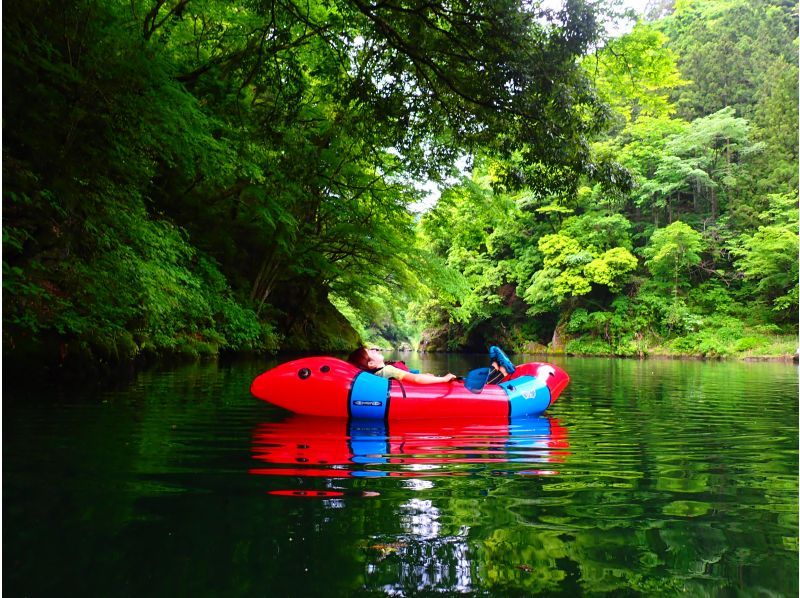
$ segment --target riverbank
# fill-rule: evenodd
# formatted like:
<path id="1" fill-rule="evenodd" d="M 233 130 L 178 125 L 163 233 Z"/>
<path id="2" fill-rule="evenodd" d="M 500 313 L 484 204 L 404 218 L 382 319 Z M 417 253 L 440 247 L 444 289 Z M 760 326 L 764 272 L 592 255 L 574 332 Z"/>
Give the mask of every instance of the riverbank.
<path id="1" fill-rule="evenodd" d="M 590 351 L 570 350 L 568 345 L 563 354 L 575 356 L 631 357 L 645 359 L 672 359 L 705 360 L 768 361 L 798 362 L 798 345 L 796 337 L 786 337 L 772 342 L 761 343 L 756 347 L 743 350 L 737 350 L 721 345 L 703 346 L 696 350 L 676 350 L 675 345 L 681 346 L 685 339 L 677 339 L 671 343 L 642 348 L 636 352 Z"/>
<path id="2" fill-rule="evenodd" d="M 797 363 L 800 359 L 800 346 L 796 337 L 786 336 L 758 348 L 744 351 L 721 352 L 709 351 L 704 353 L 678 352 L 664 345 L 651 346 L 638 351 L 616 352 L 609 350 L 575 350 L 576 345 L 570 342 L 566 343 L 566 348 L 554 351 L 541 344 L 533 343 L 519 347 L 508 346 L 504 347 L 510 355 L 523 355 L 538 356 L 544 359 L 563 356 L 576 357 L 593 357 L 639 359 L 707 360 L 752 361 L 793 362 Z M 398 351 L 401 355 L 407 353 L 469 353 L 472 351 L 448 351 L 437 349 L 412 349 L 406 343 L 396 348 L 384 341 L 366 343 L 385 351 Z"/>
<path id="3" fill-rule="evenodd" d="M 797 335 L 770 325 L 749 325 L 742 321 L 728 319 L 725 326 L 707 326 L 694 331 L 665 338 L 655 334 L 622 335 L 618 336 L 582 335 L 578 336 L 563 334 L 557 348 L 563 354 L 579 356 L 609 356 L 651 358 L 764 360 L 791 361 L 796 359 L 799 345 Z"/>
<path id="4" fill-rule="evenodd" d="M 800 356 L 798 353 L 792 353 L 769 355 L 752 355 L 748 354 L 720 355 L 700 355 L 668 353 L 651 353 L 641 356 L 603 354 L 560 353 L 559 355 L 567 355 L 571 357 L 605 357 L 612 358 L 652 360 L 675 360 L 698 361 L 729 361 L 758 362 L 773 362 L 798 363 Z M 557 355 L 551 353 L 546 355 Z"/>
<path id="5" fill-rule="evenodd" d="M 56 381 L 68 384 L 105 384 L 133 379 L 138 372 L 156 369 L 172 369 L 188 363 L 217 361 L 223 363 L 264 359 L 286 361 L 299 356 L 317 354 L 335 354 L 345 356 L 341 350 L 305 347 L 301 350 L 287 349 L 272 351 L 164 351 L 157 353 L 145 351 L 119 360 L 97 359 L 89 353 L 71 354 L 60 360 L 40 361 L 41 355 L 32 354 L 24 355 L 3 353 L 4 387 L 34 382 L 44 384 Z M 544 361 L 559 357 L 588 357 L 657 360 L 771 362 L 798 363 L 797 338 L 787 335 L 773 342 L 747 351 L 721 353 L 717 352 L 698 353 L 680 352 L 663 345 L 645 348 L 638 352 L 615 353 L 609 350 L 580 351 L 575 348 L 590 346 L 585 343 L 578 345 L 568 341 L 564 349 L 553 351 L 542 345 L 534 345 L 527 347 L 505 347 L 511 356 L 519 355 L 534 356 Z M 406 345 L 400 348 L 374 343 L 385 351 L 397 351 L 402 355 L 419 354 L 470 353 L 463 351 L 414 350 Z M 602 349 L 596 342 L 591 348 Z"/>

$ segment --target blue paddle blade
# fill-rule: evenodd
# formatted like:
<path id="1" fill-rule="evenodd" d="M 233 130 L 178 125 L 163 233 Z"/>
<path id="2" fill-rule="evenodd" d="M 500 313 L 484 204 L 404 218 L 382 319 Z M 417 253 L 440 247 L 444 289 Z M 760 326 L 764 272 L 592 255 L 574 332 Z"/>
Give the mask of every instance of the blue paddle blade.
<path id="1" fill-rule="evenodd" d="M 514 373 L 516 368 L 515 367 L 510 360 L 500 348 L 496 346 L 491 346 L 489 350 L 490 359 L 497 362 L 501 366 L 505 368 L 508 374 Z"/>
<path id="2" fill-rule="evenodd" d="M 480 393 L 486 383 L 488 375 L 492 368 L 485 367 L 472 370 L 464 377 L 464 385 L 467 389 L 476 394 Z"/>

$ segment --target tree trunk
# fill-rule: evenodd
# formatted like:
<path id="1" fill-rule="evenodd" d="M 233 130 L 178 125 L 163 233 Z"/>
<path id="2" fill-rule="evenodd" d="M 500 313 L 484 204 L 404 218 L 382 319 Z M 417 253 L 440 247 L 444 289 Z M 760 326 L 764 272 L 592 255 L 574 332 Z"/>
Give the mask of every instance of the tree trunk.
<path id="1" fill-rule="evenodd" d="M 717 214 L 718 208 L 718 203 L 716 191 L 713 185 L 710 190 L 711 210 L 711 217 L 712 223 L 716 221 Z"/>
<path id="2" fill-rule="evenodd" d="M 279 273 L 281 262 L 277 255 L 277 251 L 273 250 L 269 255 L 264 258 L 260 269 L 252 288 L 250 297 L 252 302 L 259 302 L 255 313 L 260 313 L 261 309 L 268 298 Z"/>

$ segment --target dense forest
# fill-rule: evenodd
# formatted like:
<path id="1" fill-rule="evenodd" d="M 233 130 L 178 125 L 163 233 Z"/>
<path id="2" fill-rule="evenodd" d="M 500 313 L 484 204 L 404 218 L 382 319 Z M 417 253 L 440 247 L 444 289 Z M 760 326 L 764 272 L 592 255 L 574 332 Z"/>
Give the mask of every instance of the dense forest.
<path id="1" fill-rule="evenodd" d="M 516 0 L 410 2 L 349 0 L 130 0 L 35 0 L 5 7 L 3 15 L 3 346 L 4 363 L 59 367 L 125 362 L 134 357 L 250 351 L 344 351 L 362 342 L 436 350 L 484 350 L 487 342 L 502 343 L 511 351 L 622 355 L 774 355 L 795 353 L 798 321 L 798 39 L 796 3 L 779 0 L 684 0 L 655 2 L 634 21 L 610 5 L 568 0 L 561 6 Z M 438 182 L 442 197 L 426 209 L 424 182 Z M 626 34 L 611 36 L 612 24 L 630 21 Z"/>

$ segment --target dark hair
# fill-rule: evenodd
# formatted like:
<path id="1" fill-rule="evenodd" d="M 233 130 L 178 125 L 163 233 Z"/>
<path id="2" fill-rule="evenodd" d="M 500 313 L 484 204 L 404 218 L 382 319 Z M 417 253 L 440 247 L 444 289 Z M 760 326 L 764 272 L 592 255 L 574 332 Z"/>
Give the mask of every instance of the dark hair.
<path id="1" fill-rule="evenodd" d="M 370 360 L 366 347 L 360 347 L 355 350 L 351 352 L 347 359 L 347 361 L 359 368 L 366 371 L 370 371 L 369 364 L 368 366 Z"/>

